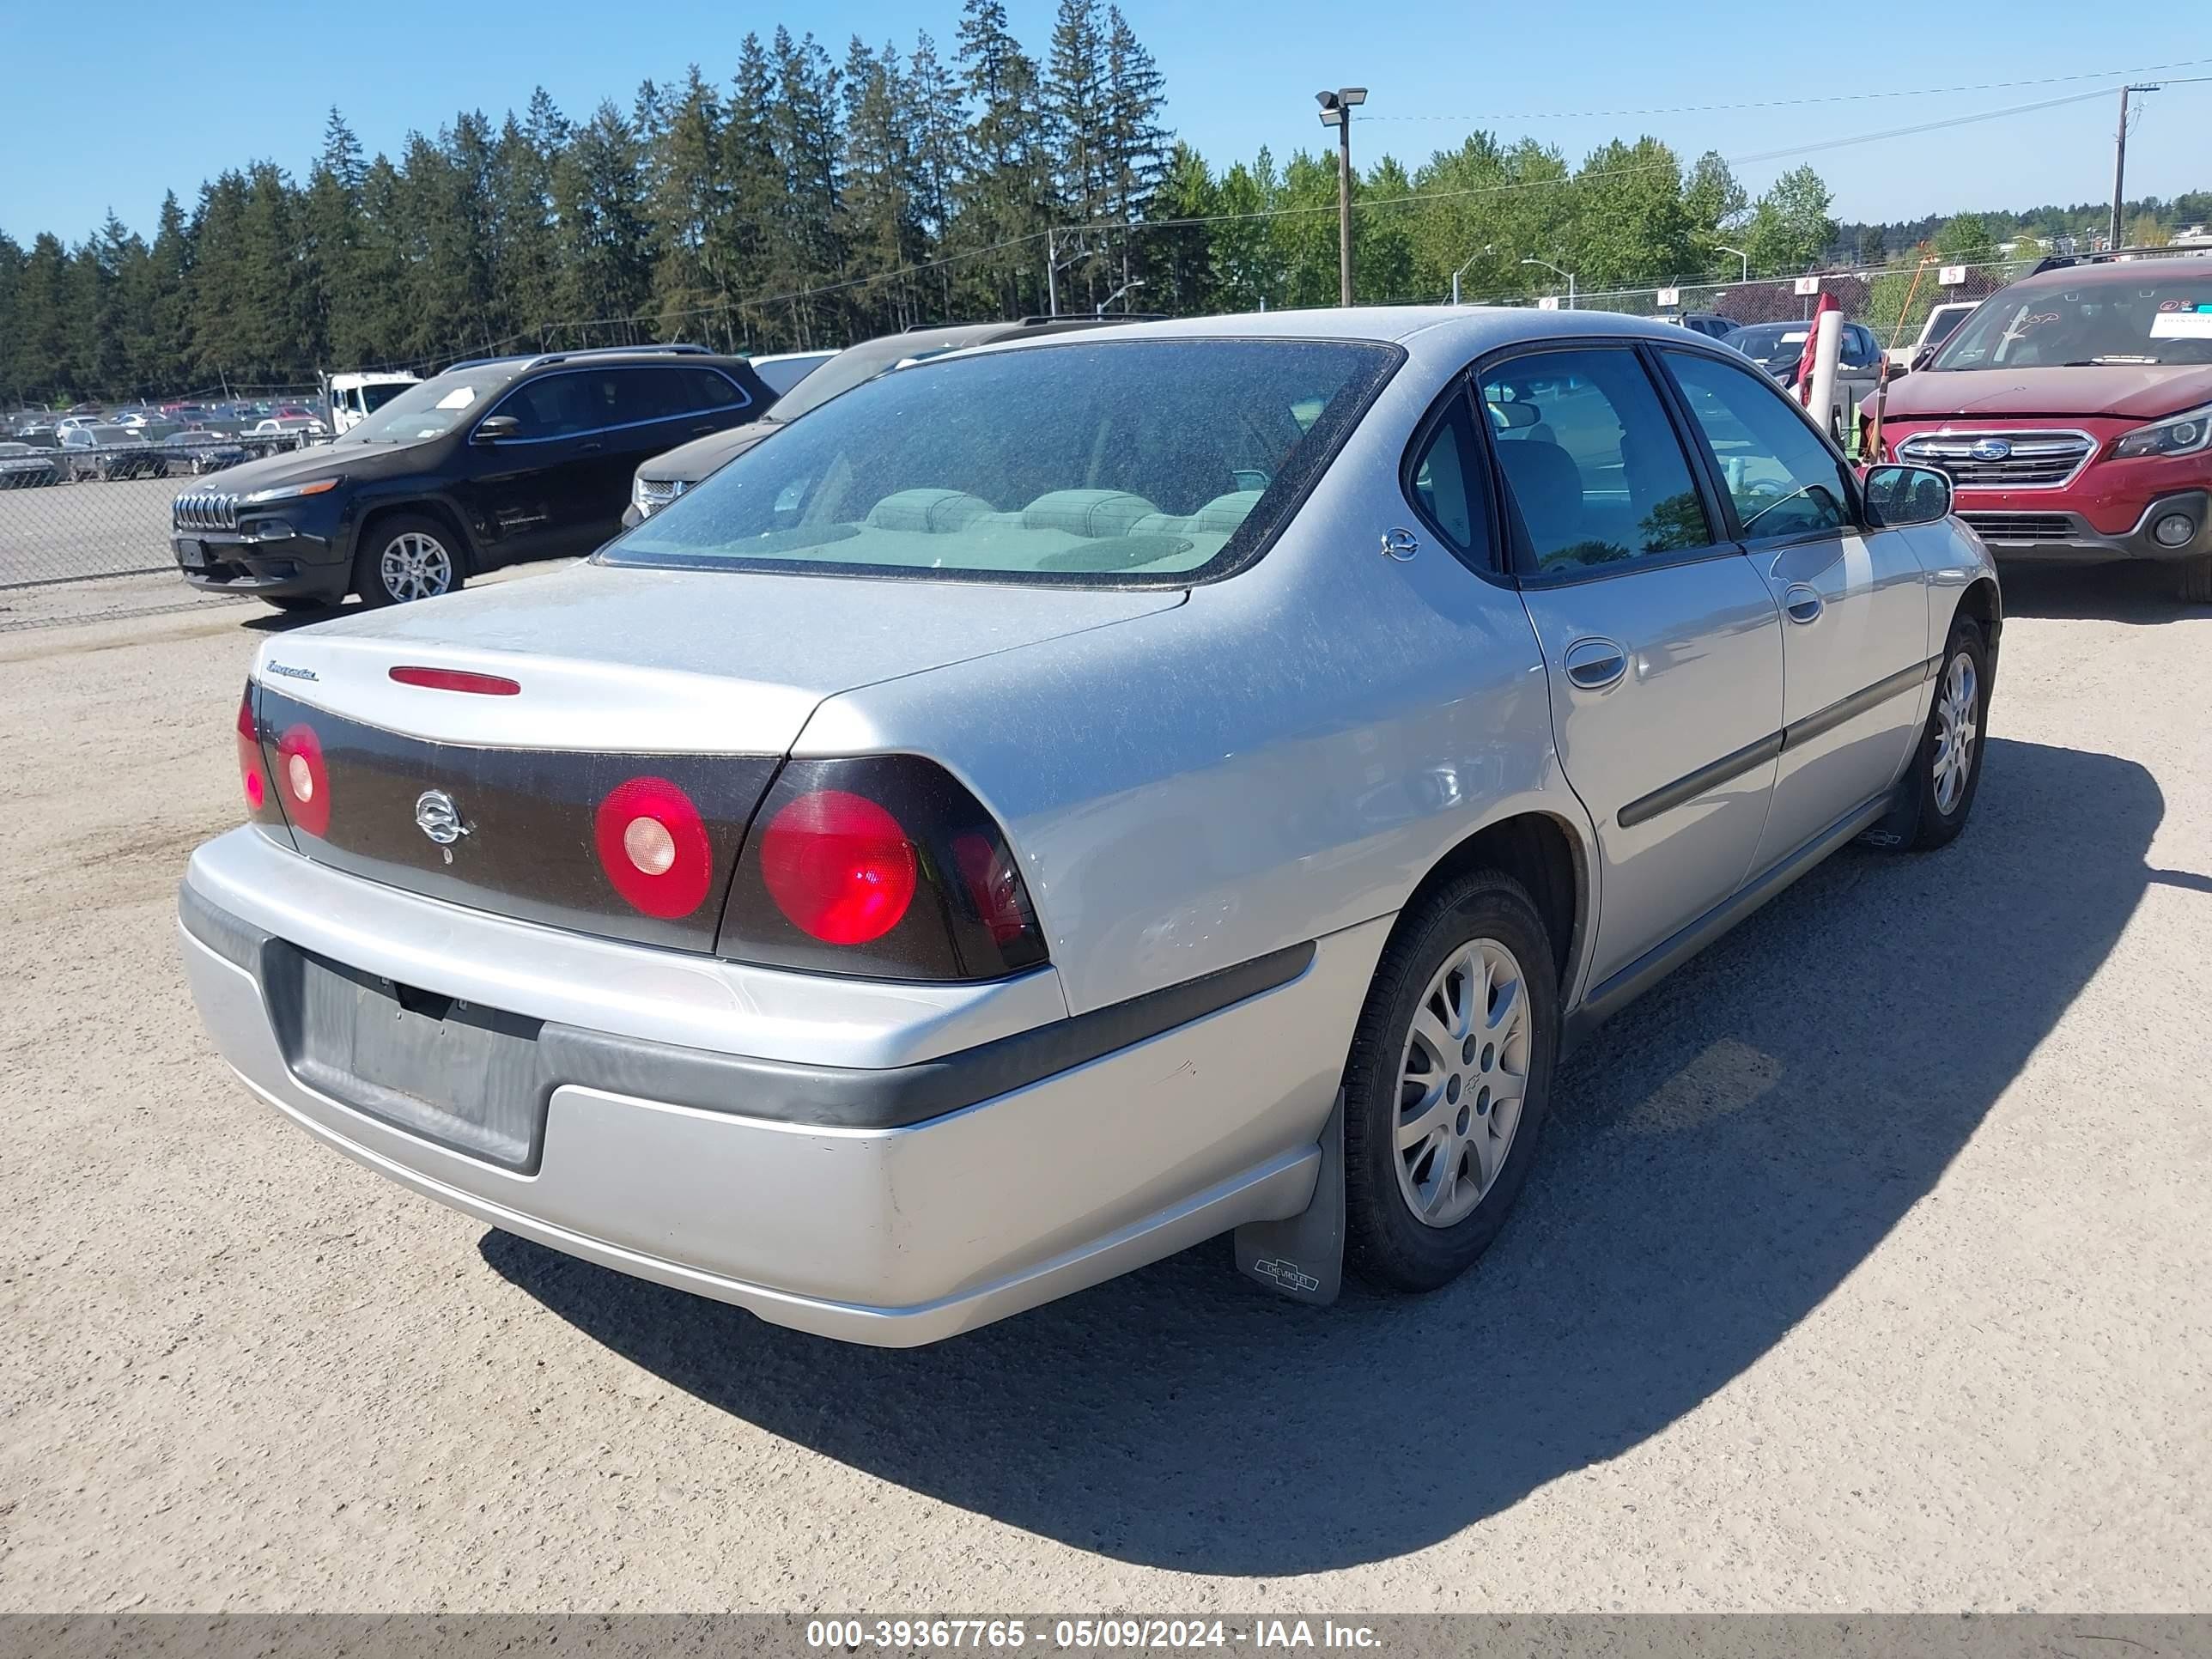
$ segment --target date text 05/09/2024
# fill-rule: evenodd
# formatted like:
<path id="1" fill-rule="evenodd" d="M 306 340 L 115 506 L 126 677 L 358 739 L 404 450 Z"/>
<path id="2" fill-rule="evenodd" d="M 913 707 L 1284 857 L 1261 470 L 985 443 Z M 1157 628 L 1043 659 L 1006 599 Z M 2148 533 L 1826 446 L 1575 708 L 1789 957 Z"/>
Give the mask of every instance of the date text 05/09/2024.
<path id="1" fill-rule="evenodd" d="M 1370 1626 L 1300 1619 L 1245 1620 L 1122 1617 L 1048 1619 L 835 1619 L 810 1620 L 805 1637 L 810 1648 L 847 1650 L 975 1650 L 1007 1651 L 1033 1647 L 1062 1650 L 1138 1650 L 1220 1648 L 1372 1650 L 1381 1644 Z"/>

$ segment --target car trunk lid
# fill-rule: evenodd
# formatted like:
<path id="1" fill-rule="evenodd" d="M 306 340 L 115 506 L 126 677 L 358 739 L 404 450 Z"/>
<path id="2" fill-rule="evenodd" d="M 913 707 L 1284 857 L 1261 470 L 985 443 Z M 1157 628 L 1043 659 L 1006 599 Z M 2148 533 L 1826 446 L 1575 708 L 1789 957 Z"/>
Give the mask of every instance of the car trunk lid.
<path id="1" fill-rule="evenodd" d="M 322 863 L 428 896 L 563 927 L 676 949 L 711 951 L 720 907 L 753 811 L 816 706 L 837 692 L 1139 617 L 1181 603 L 1181 590 L 1137 592 L 582 568 L 574 571 L 356 616 L 278 638 L 263 647 L 255 671 L 258 731 L 275 794 L 301 853 Z M 695 902 L 643 909 L 616 889 L 605 860 L 622 856 L 623 825 L 605 820 L 608 798 L 636 779 L 673 787 L 696 811 L 708 867 Z M 686 858 L 697 843 L 672 823 Z"/>

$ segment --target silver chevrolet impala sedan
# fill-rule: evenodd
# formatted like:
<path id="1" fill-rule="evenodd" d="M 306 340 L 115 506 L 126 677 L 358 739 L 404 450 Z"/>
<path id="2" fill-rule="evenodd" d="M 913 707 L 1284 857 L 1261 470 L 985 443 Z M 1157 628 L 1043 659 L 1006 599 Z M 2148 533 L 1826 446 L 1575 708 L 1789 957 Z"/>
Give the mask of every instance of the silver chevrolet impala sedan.
<path id="1" fill-rule="evenodd" d="M 1754 365 L 1680 329 L 1590 313 L 1373 308 L 1181 321 L 965 353 L 905 368 L 823 404 L 569 572 L 336 620 L 263 645 L 236 717 L 246 823 L 195 852 L 179 898 L 189 981 L 218 1048 L 252 1090 L 311 1134 L 398 1182 L 518 1236 L 812 1332 L 883 1346 L 943 1339 L 1231 1231 L 1241 1266 L 1285 1296 L 1328 1301 L 1345 1269 L 1396 1291 L 1442 1286 L 1483 1255 L 1535 1164 L 1561 1049 L 1847 841 L 1930 849 L 1959 835 L 1974 800 L 2002 617 L 1997 580 L 1938 472 L 1883 466 L 1862 477 Z"/>

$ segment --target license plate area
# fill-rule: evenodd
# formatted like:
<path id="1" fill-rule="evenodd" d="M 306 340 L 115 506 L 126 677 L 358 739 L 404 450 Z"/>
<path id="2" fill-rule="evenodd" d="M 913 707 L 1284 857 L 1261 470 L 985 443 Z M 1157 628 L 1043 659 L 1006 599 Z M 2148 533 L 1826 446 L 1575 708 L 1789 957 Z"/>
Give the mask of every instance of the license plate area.
<path id="1" fill-rule="evenodd" d="M 362 1113 L 436 1145 L 519 1173 L 534 1173 L 538 1165 L 553 1080 L 545 1066 L 538 1039 L 542 1021 L 468 1003 L 428 988 L 404 985 L 272 939 L 264 949 L 264 984 L 272 1024 L 288 1066 L 301 1083 Z"/>
<path id="2" fill-rule="evenodd" d="M 179 539 L 174 544 L 179 567 L 189 569 L 204 569 L 208 562 L 205 544 L 198 539 Z"/>

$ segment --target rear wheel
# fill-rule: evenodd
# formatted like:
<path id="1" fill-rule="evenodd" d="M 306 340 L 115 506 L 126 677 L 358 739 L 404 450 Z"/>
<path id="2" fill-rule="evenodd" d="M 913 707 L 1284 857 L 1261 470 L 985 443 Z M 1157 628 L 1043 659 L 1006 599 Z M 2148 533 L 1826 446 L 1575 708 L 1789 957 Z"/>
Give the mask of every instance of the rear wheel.
<path id="1" fill-rule="evenodd" d="M 436 520 L 420 514 L 395 514 L 370 525 L 356 555 L 354 586 L 366 605 L 374 607 L 437 597 L 463 586 L 461 556 L 450 530 Z"/>
<path id="2" fill-rule="evenodd" d="M 2212 555 L 2191 560 L 2181 566 L 2179 574 L 2178 595 L 2185 603 L 2212 603 Z"/>
<path id="3" fill-rule="evenodd" d="M 1354 1273 L 1379 1287 L 1414 1292 L 1438 1288 L 1470 1267 L 1495 1238 L 1534 1161 L 1558 1043 L 1559 995 L 1549 939 L 1528 893 L 1509 876 L 1486 870 L 1456 878 L 1404 918 L 1384 951 L 1356 1030 L 1346 1075 L 1346 1258 Z"/>

